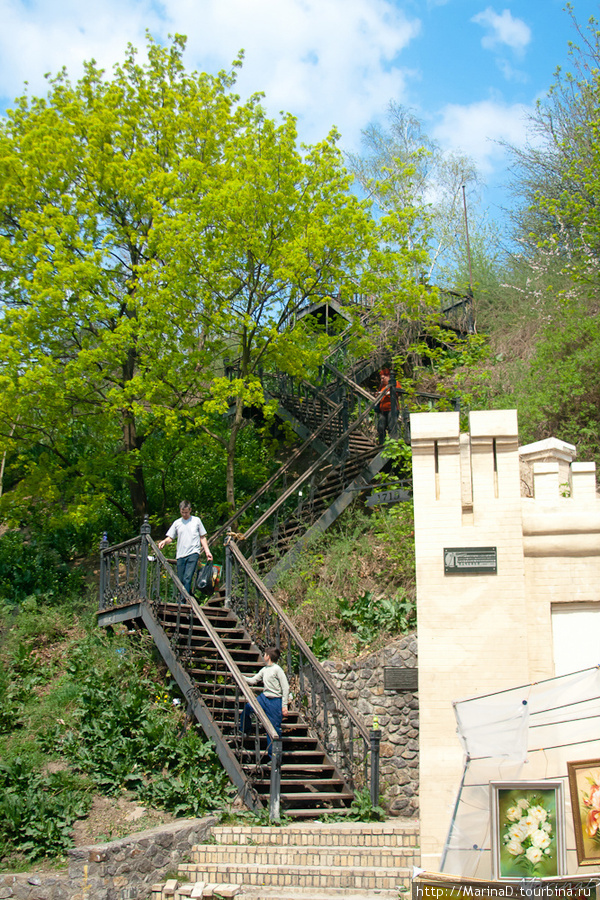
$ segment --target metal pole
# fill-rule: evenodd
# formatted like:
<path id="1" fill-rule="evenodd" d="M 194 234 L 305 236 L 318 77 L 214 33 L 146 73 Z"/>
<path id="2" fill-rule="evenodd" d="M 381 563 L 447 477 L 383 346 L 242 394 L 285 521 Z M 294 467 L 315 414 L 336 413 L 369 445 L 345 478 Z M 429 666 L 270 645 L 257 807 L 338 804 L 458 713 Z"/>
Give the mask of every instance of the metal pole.
<path id="1" fill-rule="evenodd" d="M 148 553 L 148 538 L 151 532 L 148 515 L 145 515 L 141 529 L 140 570 L 140 597 L 145 600 L 147 596 Z"/>
<path id="2" fill-rule="evenodd" d="M 272 746 L 271 750 L 272 754 L 271 766 L 270 795 L 269 820 L 274 822 L 279 821 L 280 817 L 281 783 L 282 743 L 282 739 L 278 738 L 272 740 Z"/>
<path id="3" fill-rule="evenodd" d="M 393 437 L 397 437 L 398 408 L 396 374 L 394 368 L 391 368 L 389 378 L 390 402 L 389 434 Z"/>
<path id="4" fill-rule="evenodd" d="M 379 805 L 379 768 L 380 752 L 381 730 L 370 730 L 371 754 L 371 775 L 370 779 L 371 797 L 371 803 L 373 808 Z"/>
<path id="5" fill-rule="evenodd" d="M 229 533 L 225 539 L 225 599 L 224 604 L 226 608 L 231 607 L 232 597 L 232 556 L 230 546 L 231 535 Z"/>
<path id="6" fill-rule="evenodd" d="M 103 537 L 100 543 L 100 572 L 99 595 L 99 608 L 100 610 L 104 609 L 105 594 L 107 586 L 107 572 L 108 564 L 107 555 L 103 551 L 109 547 L 107 532 L 103 532 Z"/>
<path id="7" fill-rule="evenodd" d="M 472 270 L 471 255 L 467 215 L 466 194 L 466 187 L 464 182 L 462 186 L 463 198 L 464 218 L 465 222 L 466 244 L 468 261 L 470 293 L 471 297 L 473 297 L 473 285 Z"/>

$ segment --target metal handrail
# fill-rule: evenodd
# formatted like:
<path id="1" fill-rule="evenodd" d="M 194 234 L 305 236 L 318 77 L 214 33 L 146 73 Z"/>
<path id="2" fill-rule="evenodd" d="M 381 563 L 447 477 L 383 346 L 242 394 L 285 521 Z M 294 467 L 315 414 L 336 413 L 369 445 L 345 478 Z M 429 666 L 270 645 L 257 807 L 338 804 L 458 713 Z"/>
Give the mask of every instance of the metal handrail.
<path id="1" fill-rule="evenodd" d="M 262 486 L 258 491 L 238 509 L 232 515 L 220 528 L 209 537 L 208 542 L 210 546 L 230 530 L 232 525 L 252 506 L 281 478 L 290 471 L 294 464 L 308 448 L 334 420 L 344 404 L 340 403 L 335 407 L 330 415 L 304 442 L 294 453 Z"/>
<path id="2" fill-rule="evenodd" d="M 313 474 L 323 468 L 340 444 L 348 439 L 363 423 L 379 401 L 383 396 L 386 390 L 382 390 L 372 401 L 355 422 L 350 425 L 302 475 L 278 497 L 271 507 L 262 514 L 250 527 L 244 534 L 244 540 L 249 539 L 267 519 L 276 512 L 291 495 L 298 491 Z"/>
<path id="3" fill-rule="evenodd" d="M 291 621 L 242 553 L 232 536 L 226 543 L 226 605 L 231 606 L 250 631 L 260 635 L 265 644 L 274 644 L 287 658 L 288 676 L 292 687 L 298 691 L 298 701 L 318 739 L 350 787 L 355 788 L 360 773 L 366 786 L 369 780 L 369 752 L 371 756 L 371 796 L 379 797 L 379 745 L 375 746 L 364 724 L 353 710 Z M 249 583 L 255 591 L 249 589 Z"/>
<path id="4" fill-rule="evenodd" d="M 255 714 L 259 717 L 266 732 L 273 739 L 278 738 L 278 733 L 256 700 L 255 696 L 244 679 L 241 675 L 235 662 L 216 631 L 193 595 L 187 592 L 180 580 L 152 538 L 147 536 L 148 543 L 155 553 L 158 560 L 170 576 L 180 595 L 192 609 L 196 617 L 202 625 L 229 671 L 246 701 L 250 703 Z"/>
<path id="5" fill-rule="evenodd" d="M 230 538 L 226 545 L 251 580 L 254 585 L 277 615 L 306 657 L 332 694 L 337 698 L 348 716 L 354 723 L 357 729 L 365 741 L 369 740 L 368 731 L 356 716 L 335 684 L 309 647 L 283 609 L 239 549 L 235 540 Z"/>

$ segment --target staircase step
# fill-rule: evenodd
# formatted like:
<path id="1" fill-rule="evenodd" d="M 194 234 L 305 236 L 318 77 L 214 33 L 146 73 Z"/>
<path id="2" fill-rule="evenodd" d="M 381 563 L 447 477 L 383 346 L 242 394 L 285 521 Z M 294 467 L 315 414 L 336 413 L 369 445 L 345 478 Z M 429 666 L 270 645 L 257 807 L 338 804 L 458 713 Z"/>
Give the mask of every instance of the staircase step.
<path id="1" fill-rule="evenodd" d="M 372 890 L 359 892 L 343 888 L 334 888 L 322 889 L 294 887 L 271 887 L 266 885 L 258 887 L 243 886 L 237 900 L 398 900 L 398 890 Z"/>
<path id="2" fill-rule="evenodd" d="M 278 846 L 276 861 L 279 867 L 311 866 L 320 869 L 327 867 L 374 868 L 407 868 L 413 864 L 414 855 L 410 850 L 402 851 L 395 847 L 322 847 L 308 844 L 301 846 Z M 274 861 L 272 845 L 244 846 L 219 844 L 195 846 L 192 850 L 191 861 L 202 866 L 221 863 L 226 856 L 228 865 L 233 866 L 250 864 L 260 866 L 272 865 Z"/>
<path id="3" fill-rule="evenodd" d="M 395 820 L 381 823 L 346 822 L 342 823 L 327 823 L 313 822 L 309 832 L 304 826 L 290 825 L 283 827 L 228 825 L 215 826 L 211 832 L 217 843 L 236 844 L 276 844 L 281 846 L 303 844 L 326 846 L 346 846 L 351 847 L 357 845 L 368 847 L 388 846 L 417 848 L 419 844 L 419 822 L 414 820 Z"/>
<path id="4" fill-rule="evenodd" d="M 347 791 L 314 791 L 306 790 L 298 792 L 285 791 L 286 810 L 286 814 L 292 814 L 295 807 L 301 808 L 312 807 L 314 812 L 320 810 L 324 815 L 328 809 L 334 810 L 339 806 L 350 805 L 354 798 L 353 792 Z M 322 805 L 327 803 L 327 807 Z"/>
<path id="5" fill-rule="evenodd" d="M 190 898 L 194 900 L 206 899 L 215 897 L 220 898 L 232 898 L 240 893 L 241 886 L 234 884 L 210 883 L 202 881 L 181 883 L 176 879 L 170 879 L 165 882 L 152 885 L 151 900 L 186 900 Z"/>
<path id="6" fill-rule="evenodd" d="M 314 865 L 303 865 L 286 866 L 255 864 L 198 864 L 190 863 L 181 865 L 178 870 L 181 878 L 191 882 L 198 880 L 241 882 L 247 885 L 297 886 L 313 888 L 347 888 L 356 890 L 401 889 L 409 878 L 412 870 L 400 867 L 389 867 L 383 868 L 369 867 L 326 866 L 315 869 Z"/>

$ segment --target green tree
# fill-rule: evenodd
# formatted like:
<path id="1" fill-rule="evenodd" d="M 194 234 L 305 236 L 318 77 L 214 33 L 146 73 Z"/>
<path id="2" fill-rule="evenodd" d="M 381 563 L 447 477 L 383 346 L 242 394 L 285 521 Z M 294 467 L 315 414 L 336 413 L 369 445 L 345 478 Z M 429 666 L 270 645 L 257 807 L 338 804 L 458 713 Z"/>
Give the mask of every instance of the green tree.
<path id="1" fill-rule="evenodd" d="M 558 73 L 548 96 L 540 101 L 530 122 L 531 139 L 523 149 L 513 148 L 514 192 L 521 199 L 513 214 L 513 236 L 520 249 L 504 279 L 510 287 L 504 289 L 504 309 L 511 312 L 512 324 L 504 316 L 500 335 L 495 335 L 495 346 L 504 345 L 489 376 L 497 389 L 480 392 L 489 404 L 518 406 L 521 434 L 526 441 L 555 436 L 577 444 L 582 455 L 600 458 L 598 358 L 600 354 L 598 254 L 600 250 L 600 181 L 598 174 L 600 159 L 600 34 L 597 21 L 591 18 L 586 29 L 578 24 L 571 6 L 567 7 L 581 41 L 571 45 L 570 71 Z"/>
<path id="2" fill-rule="evenodd" d="M 589 165 L 592 161 L 596 139 L 592 123 L 597 118 L 598 102 L 597 76 L 600 63 L 600 36 L 597 19 L 591 17 L 586 28 L 577 21 L 572 4 L 567 3 L 566 8 L 579 41 L 570 43 L 570 67 L 566 71 L 556 70 L 554 83 L 546 96 L 538 101 L 528 123 L 529 139 L 522 147 L 507 146 L 512 158 L 512 193 L 515 201 L 510 211 L 514 237 L 525 255 L 540 265 L 547 261 L 540 254 L 542 242 L 547 239 L 549 253 L 547 263 L 549 268 L 556 268 L 556 261 L 566 262 L 578 241 L 578 224 L 569 215 L 563 201 L 574 197 L 588 204 L 592 199 L 587 187 Z"/>
<path id="3" fill-rule="evenodd" d="M 179 168 L 196 138 L 207 165 L 219 155 L 218 140 L 226 139 L 235 102 L 230 75 L 186 75 L 181 59 L 183 40 L 177 37 L 166 50 L 149 41 L 147 66 L 138 65 L 133 47 L 109 81 L 92 61 L 80 82 L 72 87 L 64 71 L 51 82 L 47 99 L 21 98 L 0 129 L 0 235 L 2 334 L 0 338 L 2 427 L 5 446 L 13 452 L 13 467 L 22 493 L 59 503 L 64 498 L 83 505 L 106 498 L 126 516 L 141 516 L 148 511 L 144 469 L 139 455 L 149 434 L 159 426 L 167 432 L 181 426 L 180 413 L 206 393 L 208 351 L 204 311 L 186 291 L 175 291 L 170 304 L 164 304 L 164 272 L 167 261 L 155 220 L 168 211 L 183 230 L 186 218 L 176 208 L 181 193 Z M 111 476 L 118 472 L 129 486 L 130 505 L 111 490 Z"/>
<path id="4" fill-rule="evenodd" d="M 242 103 L 233 92 L 234 73 L 188 74 L 181 59 L 186 39 L 177 36 L 165 49 L 148 39 L 148 62 L 141 66 L 132 46 L 109 78 L 90 61 L 81 80 L 73 85 L 64 71 L 50 81 L 47 98 L 20 98 L 0 126 L 0 452 L 6 452 L 4 504 L 30 505 L 32 498 L 82 519 L 93 506 L 110 505 L 131 520 L 150 512 L 144 451 L 151 437 L 166 441 L 205 429 L 227 449 L 227 499 L 234 504 L 233 474 L 237 440 L 246 405 L 265 405 L 258 369 L 271 364 L 292 372 L 317 364 L 327 342 L 316 338 L 307 324 L 287 328 L 303 305 L 335 288 L 343 292 L 398 286 L 409 263 L 403 222 L 373 221 L 366 203 L 351 195 L 335 131 L 315 147 L 299 148 L 293 116 L 283 116 L 279 124 L 266 118 L 257 95 Z M 232 399 L 235 411 L 229 437 L 212 425 Z M 236 360 L 233 376 L 224 370 L 223 356 Z"/>
<path id="5" fill-rule="evenodd" d="M 380 210 L 400 214 L 412 208 L 413 214 L 407 234 L 416 247 L 425 244 L 429 247 L 429 255 L 418 275 L 428 281 L 432 280 L 449 288 L 455 280 L 455 271 L 466 259 L 466 243 L 463 204 L 463 184 L 466 189 L 472 216 L 471 229 L 477 230 L 479 199 L 478 194 L 479 176 L 473 162 L 463 154 L 443 152 L 437 143 L 426 134 L 421 121 L 408 110 L 395 102 L 390 102 L 388 110 L 388 126 L 370 125 L 363 133 L 364 154 L 350 155 L 350 164 L 362 188 Z"/>
<path id="6" fill-rule="evenodd" d="M 216 436 L 227 448 L 227 500 L 234 507 L 233 476 L 236 444 L 247 406 L 266 407 L 260 376 L 261 370 L 277 369 L 296 376 L 315 372 L 333 338 L 313 328 L 310 318 L 295 319 L 313 300 L 322 299 L 334 290 L 343 302 L 364 283 L 381 289 L 392 270 L 400 272 L 404 259 L 402 255 L 379 249 L 383 227 L 375 224 L 366 205 L 349 192 L 351 177 L 344 168 L 336 131 L 314 147 L 299 149 L 295 119 L 289 114 L 278 124 L 267 118 L 257 101 L 251 101 L 245 108 L 235 139 L 221 164 L 207 173 L 203 167 L 192 169 L 184 206 L 189 221 L 185 236 L 176 234 L 176 225 L 165 218 L 164 229 L 178 245 L 178 255 L 173 257 L 172 282 L 185 278 L 218 332 L 224 335 L 231 362 L 231 372 L 214 378 L 210 386 L 212 401 L 203 408 L 222 413 L 234 405 L 227 438 Z"/>

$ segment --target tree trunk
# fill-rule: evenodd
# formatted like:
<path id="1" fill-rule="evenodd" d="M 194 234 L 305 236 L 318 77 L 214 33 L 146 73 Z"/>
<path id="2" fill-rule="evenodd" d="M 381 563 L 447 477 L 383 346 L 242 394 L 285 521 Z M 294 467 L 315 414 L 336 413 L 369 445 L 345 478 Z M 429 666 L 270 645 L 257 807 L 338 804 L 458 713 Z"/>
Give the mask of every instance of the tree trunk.
<path id="1" fill-rule="evenodd" d="M 131 500 L 135 517 L 141 521 L 148 512 L 148 507 L 143 465 L 138 461 L 128 475 L 128 482 Z M 125 412 L 123 423 L 124 449 L 126 454 L 140 450 L 143 444 L 143 438 L 138 437 L 134 415 L 130 412 Z"/>

